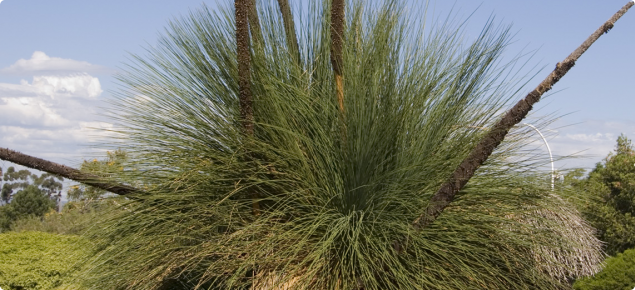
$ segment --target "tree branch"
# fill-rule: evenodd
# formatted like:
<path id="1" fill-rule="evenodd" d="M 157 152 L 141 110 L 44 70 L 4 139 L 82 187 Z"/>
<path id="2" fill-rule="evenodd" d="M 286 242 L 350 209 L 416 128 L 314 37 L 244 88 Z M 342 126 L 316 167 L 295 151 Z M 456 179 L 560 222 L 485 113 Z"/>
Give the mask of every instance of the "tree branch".
<path id="1" fill-rule="evenodd" d="M 289 51 L 292 55 L 298 65 L 300 61 L 300 57 L 297 39 L 293 17 L 290 6 L 288 0 L 278 0 L 279 9 L 282 15 L 284 24 L 287 42 L 288 48 L 289 46 Z"/>
<path id="2" fill-rule="evenodd" d="M 598 29 L 580 46 L 564 60 L 556 65 L 555 69 L 538 86 L 506 113 L 502 119 L 494 125 L 492 129 L 477 145 L 468 156 L 456 169 L 448 181 L 442 185 L 438 191 L 434 194 L 424 212 L 412 223 L 415 229 L 420 230 L 433 223 L 436 219 L 453 200 L 456 194 L 464 187 L 475 172 L 488 158 L 494 150 L 503 140 L 510 129 L 524 119 L 534 104 L 540 100 L 541 96 L 552 88 L 575 64 L 577 60 L 601 35 L 613 28 L 615 22 L 634 5 L 635 1 L 630 1 Z"/>
<path id="3" fill-rule="evenodd" d="M 130 186 L 108 181 L 103 181 L 102 178 L 96 175 L 88 174 L 82 172 L 76 169 L 67 166 L 31 156 L 6 148 L 0 148 L 0 159 L 18 164 L 30 168 L 42 171 L 69 179 L 91 186 L 98 188 L 120 195 L 125 195 L 133 193 L 143 193 L 143 191 Z"/>

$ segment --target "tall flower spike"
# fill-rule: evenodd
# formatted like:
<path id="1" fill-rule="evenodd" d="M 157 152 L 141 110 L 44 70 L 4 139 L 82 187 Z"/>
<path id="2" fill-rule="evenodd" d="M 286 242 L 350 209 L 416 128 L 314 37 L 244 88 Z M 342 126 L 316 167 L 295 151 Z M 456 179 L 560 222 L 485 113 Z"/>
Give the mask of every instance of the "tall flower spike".
<path id="1" fill-rule="evenodd" d="M 279 8 L 283 18 L 288 48 L 289 46 L 289 51 L 295 59 L 296 63 L 299 63 L 300 59 L 299 51 L 298 46 L 293 17 L 290 6 L 288 0 L 278 0 Z"/>
<path id="2" fill-rule="evenodd" d="M 253 98 L 251 88 L 251 82 L 250 67 L 251 63 L 250 56 L 249 13 L 251 11 L 255 11 L 255 0 L 235 0 L 236 35 L 237 56 L 238 64 L 239 97 L 240 111 L 240 115 L 243 128 L 247 142 L 250 143 L 254 133 Z M 257 194 L 251 194 L 253 199 L 252 206 L 252 211 L 254 215 L 260 215 L 260 207 L 257 198 Z M 258 19 L 252 15 L 251 20 Z"/>
<path id="3" fill-rule="evenodd" d="M 238 62 L 239 94 L 240 112 L 241 121 L 246 134 L 249 135 L 253 135 L 253 124 L 254 120 L 253 113 L 253 100 L 250 85 L 250 50 L 249 27 L 249 18 L 250 2 L 253 0 L 235 0 L 235 7 L 236 31 L 237 58 Z"/>
<path id="4" fill-rule="evenodd" d="M 331 38 L 332 42 L 331 49 L 331 60 L 335 77 L 338 102 L 340 110 L 342 114 L 345 112 L 344 104 L 343 81 L 342 71 L 343 53 L 344 16 L 345 12 L 344 7 L 345 5 L 344 0 L 333 0 L 331 5 Z"/>

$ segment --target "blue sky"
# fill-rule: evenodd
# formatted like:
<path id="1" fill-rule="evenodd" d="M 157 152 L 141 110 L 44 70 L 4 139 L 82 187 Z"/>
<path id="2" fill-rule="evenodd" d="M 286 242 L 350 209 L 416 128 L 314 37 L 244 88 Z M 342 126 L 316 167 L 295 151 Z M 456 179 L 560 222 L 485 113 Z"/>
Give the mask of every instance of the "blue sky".
<path id="1" fill-rule="evenodd" d="M 116 86 L 112 74 L 125 62 L 130 53 L 144 54 L 143 46 L 153 45 L 169 20 L 201 7 L 204 1 L 212 10 L 217 7 L 216 1 L 187 0 L 171 1 L 157 0 L 97 1 L 75 0 L 0 0 L 0 147 L 6 147 L 73 166 L 77 165 L 93 151 L 88 147 L 100 134 L 88 128 L 108 128 L 109 124 L 97 115 Z M 567 155 L 582 151 L 588 158 L 556 162 L 556 168 L 578 166 L 590 168 L 611 151 L 620 132 L 635 139 L 635 88 L 635 11 L 630 11 L 578 61 L 577 65 L 554 88 L 555 93 L 541 101 L 536 116 L 553 113 L 564 116 L 544 130 L 555 155 Z M 544 69 L 530 83 L 524 92 L 531 90 L 560 61 L 627 2 L 623 0 L 598 0 L 594 1 L 552 0 L 517 1 L 509 0 L 459 0 L 455 1 L 430 1 L 429 15 L 446 15 L 452 8 L 460 19 L 470 16 L 467 37 L 474 36 L 492 14 L 500 22 L 511 25 L 516 37 L 506 56 L 511 57 L 522 51 L 536 53 L 530 63 Z M 535 146 L 543 146 L 537 135 Z M 408 5 L 421 5 L 412 0 Z M 290 0 L 293 6 L 299 1 Z"/>

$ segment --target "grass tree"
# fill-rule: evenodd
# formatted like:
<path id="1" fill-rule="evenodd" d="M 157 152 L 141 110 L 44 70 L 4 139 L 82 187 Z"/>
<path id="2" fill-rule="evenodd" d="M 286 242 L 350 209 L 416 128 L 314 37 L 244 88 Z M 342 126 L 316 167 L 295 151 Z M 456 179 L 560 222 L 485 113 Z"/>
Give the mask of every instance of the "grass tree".
<path id="1" fill-rule="evenodd" d="M 139 189 L 73 172 L 79 179 L 119 190 L 131 197 L 128 203 L 100 220 L 89 235 L 97 247 L 87 262 L 84 282 L 98 289 L 567 289 L 571 278 L 595 273 L 602 258 L 600 244 L 578 213 L 543 180 L 544 174 L 517 160 L 527 136 L 512 127 L 525 117 L 534 102 L 571 68 L 576 59 L 634 3 L 625 6 L 609 26 L 605 24 L 588 43 L 559 65 L 549 78 L 502 117 L 498 114 L 522 89 L 511 65 L 500 62 L 509 40 L 509 28 L 489 21 L 472 43 L 463 42 L 461 24 L 438 23 L 427 29 L 397 1 L 311 1 L 307 10 L 293 13 L 286 0 L 236 0 L 235 5 L 216 12 L 203 8 L 171 23 L 161 41 L 144 57 L 138 57 L 119 78 L 123 85 L 112 111 L 120 136 L 111 144 L 126 151 L 135 170 L 124 170 L 113 180 L 134 180 Z M 0 155 L 20 153 L 3 150 Z"/>

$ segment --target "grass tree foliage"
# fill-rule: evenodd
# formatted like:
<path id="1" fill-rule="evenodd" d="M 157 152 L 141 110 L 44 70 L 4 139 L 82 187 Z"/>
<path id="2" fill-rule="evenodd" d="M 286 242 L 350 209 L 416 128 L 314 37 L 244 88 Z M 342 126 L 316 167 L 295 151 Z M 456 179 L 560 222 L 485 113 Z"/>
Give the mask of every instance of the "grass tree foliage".
<path id="1" fill-rule="evenodd" d="M 133 194 L 128 202 L 102 219 L 88 235 L 97 245 L 90 257 L 82 281 L 94 289 L 561 289 L 569 287 L 568 278 L 594 274 L 602 257 L 592 231 L 566 201 L 550 190 L 541 173 L 528 170 L 526 163 L 515 161 L 526 135 L 513 132 L 433 223 L 416 232 L 411 223 L 423 212 L 432 196 L 485 133 L 481 128 L 491 126 L 499 117 L 498 113 L 521 88 L 510 64 L 500 63 L 501 55 L 509 42 L 509 28 L 488 22 L 478 37 L 469 43 L 463 42 L 461 24 L 443 22 L 425 28 L 396 1 L 346 1 L 339 72 L 332 73 L 330 1 L 311 1 L 306 12 L 298 12 L 297 43 L 290 43 L 283 18 L 274 1 L 257 1 L 261 40 L 250 44 L 250 88 L 253 105 L 252 127 L 246 133 L 240 101 L 235 21 L 231 7 L 212 12 L 205 7 L 171 23 L 158 44 L 144 57 L 136 57 L 119 78 L 123 86 L 112 110 L 121 135 L 111 146 L 125 150 L 134 169 L 114 172 L 118 180 L 135 180 L 146 192 Z"/>

